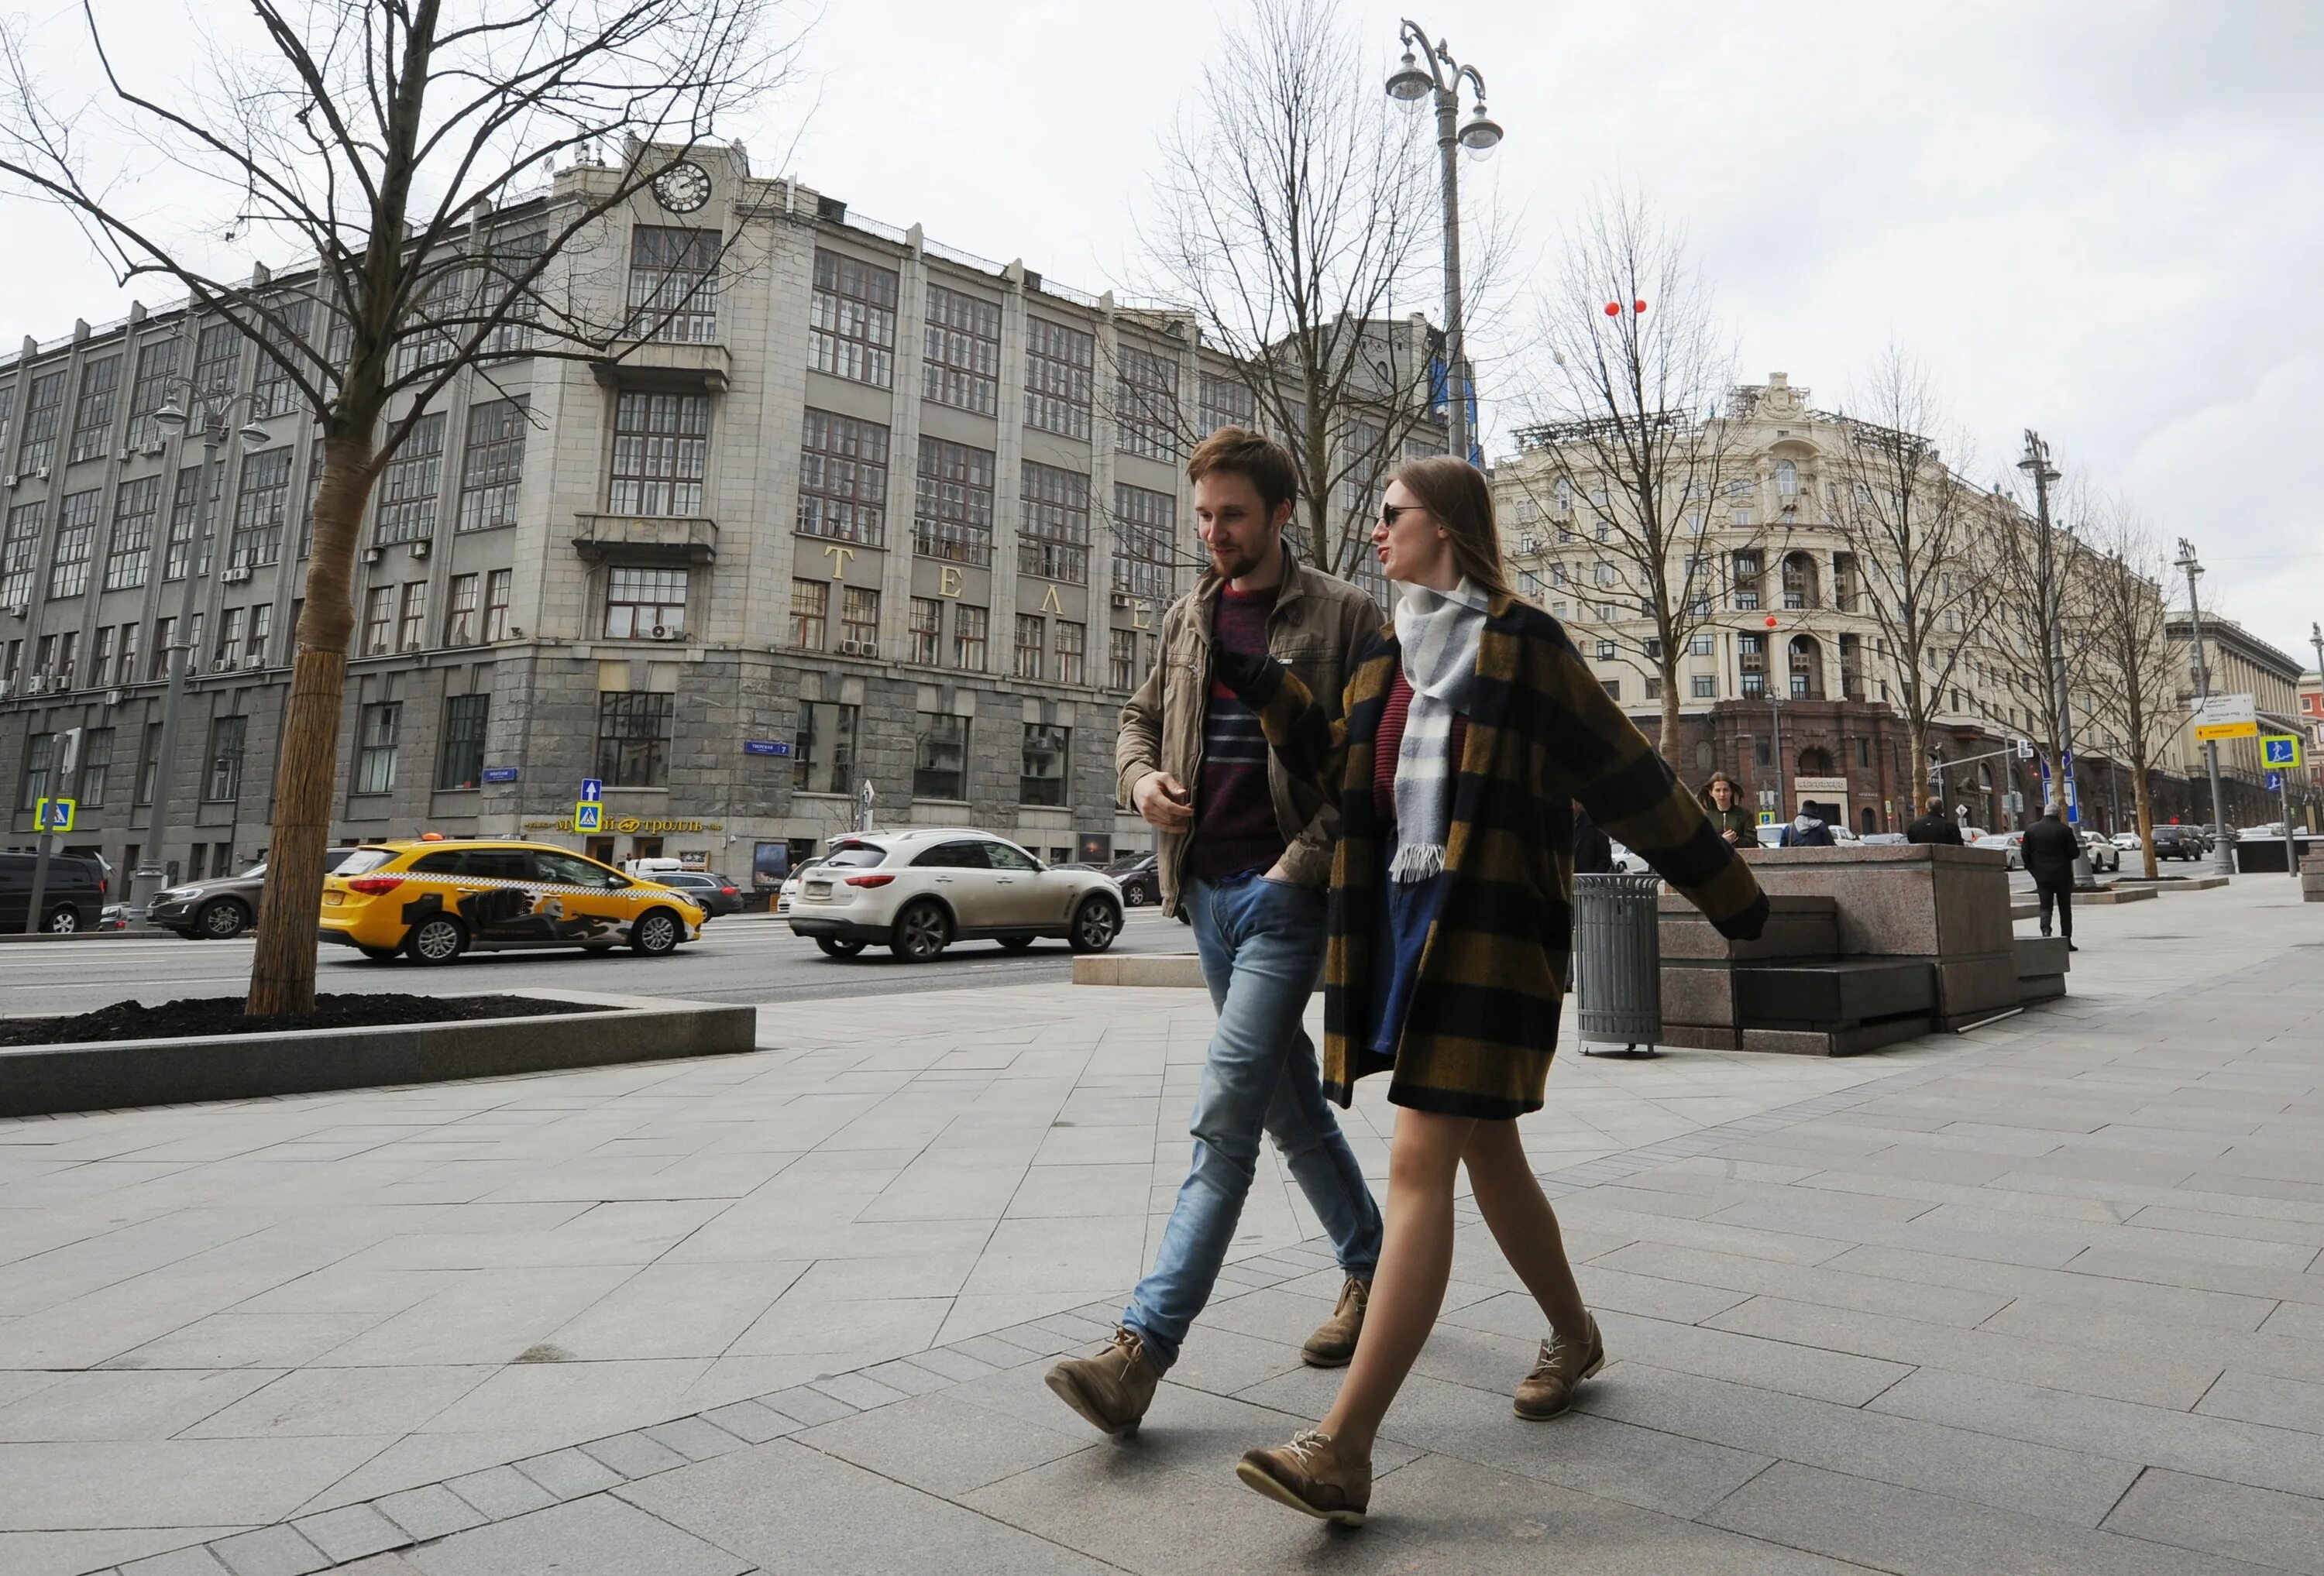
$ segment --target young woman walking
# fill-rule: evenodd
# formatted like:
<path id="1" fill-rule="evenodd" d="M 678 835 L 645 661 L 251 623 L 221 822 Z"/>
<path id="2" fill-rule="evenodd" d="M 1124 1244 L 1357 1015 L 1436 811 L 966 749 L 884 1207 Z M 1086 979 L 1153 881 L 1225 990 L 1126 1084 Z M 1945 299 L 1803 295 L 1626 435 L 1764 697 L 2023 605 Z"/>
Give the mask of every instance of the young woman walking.
<path id="1" fill-rule="evenodd" d="M 1353 1363 L 1329 1416 L 1284 1446 L 1248 1451 L 1237 1471 L 1250 1488 L 1312 1516 L 1360 1525 L 1369 1507 L 1373 1438 L 1440 1313 L 1452 1264 L 1455 1175 L 1463 1163 L 1494 1240 L 1544 1310 L 1552 1332 L 1514 1397 L 1520 1418 L 1555 1417 L 1605 1360 L 1604 1345 L 1578 1291 L 1554 1213 L 1526 1160 L 1514 1119 L 1541 1107 L 1555 1042 L 1570 944 L 1572 804 L 1642 856 L 1730 936 L 1757 935 L 1768 908 L 1751 874 L 1586 667 L 1556 622 L 1508 590 L 1484 476 L 1456 457 L 1408 464 L 1391 479 L 1372 539 L 1385 573 L 1402 593 L 1394 622 L 1359 653 L 1337 723 L 1282 666 L 1213 650 L 1213 672 L 1258 710 L 1270 745 L 1305 792 L 1342 807 L 1329 916 L 1323 1091 L 1344 1107 L 1359 1077 L 1387 1071 L 1397 1112 L 1383 1249 Z"/>

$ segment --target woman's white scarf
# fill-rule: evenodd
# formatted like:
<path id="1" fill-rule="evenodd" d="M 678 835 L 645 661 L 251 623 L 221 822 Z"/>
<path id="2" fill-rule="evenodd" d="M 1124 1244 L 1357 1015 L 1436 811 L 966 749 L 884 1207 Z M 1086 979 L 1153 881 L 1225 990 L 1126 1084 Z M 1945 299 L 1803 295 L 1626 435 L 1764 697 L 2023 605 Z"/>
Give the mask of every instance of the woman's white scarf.
<path id="1" fill-rule="evenodd" d="M 1489 600 L 1464 577 L 1450 593 L 1414 585 L 1404 585 L 1393 621 L 1401 649 L 1402 669 L 1412 693 L 1393 782 L 1398 844 L 1390 864 L 1390 879 L 1398 883 L 1423 882 L 1443 871 L 1458 767 L 1449 752 L 1453 720 L 1468 707 Z"/>

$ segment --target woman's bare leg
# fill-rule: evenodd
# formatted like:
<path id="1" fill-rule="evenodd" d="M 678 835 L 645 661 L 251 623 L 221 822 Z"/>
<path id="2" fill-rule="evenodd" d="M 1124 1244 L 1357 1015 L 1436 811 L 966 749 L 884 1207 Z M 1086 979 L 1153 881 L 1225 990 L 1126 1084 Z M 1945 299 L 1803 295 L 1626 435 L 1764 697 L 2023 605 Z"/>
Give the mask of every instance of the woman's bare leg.
<path id="1" fill-rule="evenodd" d="M 1454 1184 L 1462 1152 L 1476 1120 L 1406 1109 L 1399 1109 L 1392 1144 L 1383 1249 L 1368 1301 L 1363 1329 L 1345 1381 L 1321 1429 L 1354 1459 L 1369 1459 L 1379 1426 L 1435 1324 L 1448 1283 L 1452 1255 Z"/>
<path id="2" fill-rule="evenodd" d="M 1476 1202 L 1505 1258 L 1536 1300 L 1558 1335 L 1581 1341 L 1587 1327 L 1585 1307 L 1564 1250 L 1557 1219 L 1527 1162 L 1515 1120 L 1480 1120 L 1474 1123 L 1463 1153 Z"/>

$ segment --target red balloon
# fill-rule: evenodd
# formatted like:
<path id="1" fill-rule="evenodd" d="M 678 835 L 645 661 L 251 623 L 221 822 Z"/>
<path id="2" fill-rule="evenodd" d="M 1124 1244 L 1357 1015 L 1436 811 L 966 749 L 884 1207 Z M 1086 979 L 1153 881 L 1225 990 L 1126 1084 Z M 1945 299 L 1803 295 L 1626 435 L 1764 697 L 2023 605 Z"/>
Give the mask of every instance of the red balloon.
<path id="1" fill-rule="evenodd" d="M 1611 317 L 1618 317 L 1620 309 L 1618 303 L 1610 302 L 1606 305 L 1604 309 L 1607 316 Z"/>
<path id="2" fill-rule="evenodd" d="M 1636 300 L 1633 304 L 1635 313 L 1643 314 L 1647 309 L 1647 302 L 1642 299 Z"/>
<path id="3" fill-rule="evenodd" d="M 1767 628 L 1773 629 L 1778 627 L 1779 622 L 1776 617 L 1770 615 L 1765 619 L 1765 623 Z"/>

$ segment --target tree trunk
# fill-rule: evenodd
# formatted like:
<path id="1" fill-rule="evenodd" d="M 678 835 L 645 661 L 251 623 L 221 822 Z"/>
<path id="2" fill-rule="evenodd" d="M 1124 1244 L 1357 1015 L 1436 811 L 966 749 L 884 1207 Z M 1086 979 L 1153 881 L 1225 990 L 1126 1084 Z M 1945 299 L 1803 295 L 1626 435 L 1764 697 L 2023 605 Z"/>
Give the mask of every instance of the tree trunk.
<path id="1" fill-rule="evenodd" d="M 2146 765 L 2143 762 L 2138 765 L 2135 796 L 2136 828 L 2140 837 L 2144 878 L 2151 880 L 2160 879 L 2153 835 L 2153 816 Z"/>
<path id="2" fill-rule="evenodd" d="M 1677 690 L 1678 672 L 1674 641 L 1665 641 L 1661 662 L 1661 722 L 1658 751 L 1674 772 L 1683 772 L 1679 753 L 1680 746 L 1681 705 Z"/>
<path id="3" fill-rule="evenodd" d="M 357 535 L 374 477 L 368 421 L 362 438 L 334 437 L 325 440 L 324 473 L 315 503 L 315 529 L 290 695 L 283 716 L 274 786 L 274 813 L 246 1011 L 254 1017 L 304 1013 L 314 1009 L 320 889 L 333 803 L 349 637 L 353 627 L 352 572 Z"/>

